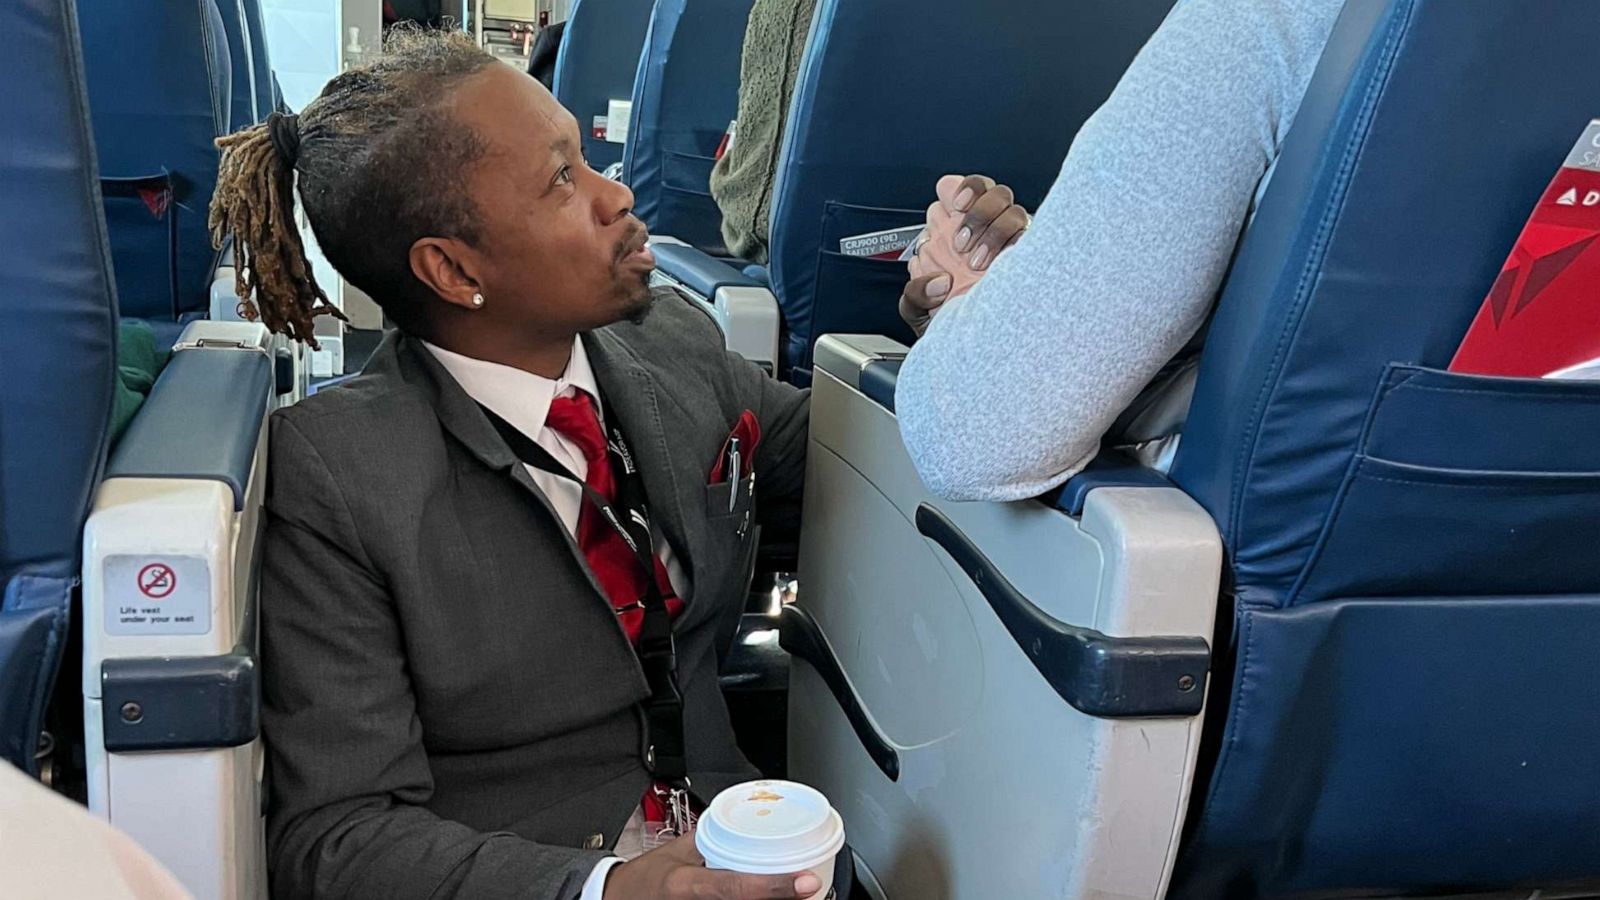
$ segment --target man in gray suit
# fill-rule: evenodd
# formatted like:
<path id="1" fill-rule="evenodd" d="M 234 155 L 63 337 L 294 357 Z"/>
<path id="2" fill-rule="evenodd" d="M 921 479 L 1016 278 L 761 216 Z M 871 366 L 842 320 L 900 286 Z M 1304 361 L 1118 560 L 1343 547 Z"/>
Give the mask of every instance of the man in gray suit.
<path id="1" fill-rule="evenodd" d="M 733 636 L 750 573 L 758 521 L 798 513 L 809 398 L 725 351 L 713 321 L 676 295 L 654 296 L 645 285 L 653 262 L 627 188 L 604 180 L 580 160 L 578 124 L 536 81 L 487 57 L 462 36 L 407 36 L 376 64 L 338 76 L 306 110 L 227 138 L 212 223 L 248 259 L 250 300 L 274 329 L 303 336 L 325 308 L 292 224 L 293 179 L 323 251 L 344 276 L 378 300 L 397 325 L 359 378 L 276 414 L 272 424 L 267 534 L 262 576 L 265 732 L 270 758 L 269 852 L 274 894 L 281 897 L 508 898 L 809 897 L 821 887 L 811 873 L 757 877 L 704 869 L 689 836 L 620 864 L 604 848 L 649 846 L 660 811 L 649 807 L 683 786 L 648 748 L 670 742 L 655 717 L 662 687 L 645 651 L 653 625 L 672 619 L 686 783 L 700 800 L 756 774 L 737 749 L 717 681 L 718 656 Z"/>

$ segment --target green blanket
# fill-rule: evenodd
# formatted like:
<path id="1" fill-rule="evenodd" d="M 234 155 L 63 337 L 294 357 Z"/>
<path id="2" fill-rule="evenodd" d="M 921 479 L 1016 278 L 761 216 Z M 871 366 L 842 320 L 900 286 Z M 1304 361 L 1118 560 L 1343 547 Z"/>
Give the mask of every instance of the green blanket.
<path id="1" fill-rule="evenodd" d="M 142 405 L 171 355 L 170 349 L 159 346 L 153 329 L 145 322 L 127 321 L 119 324 L 117 356 L 118 376 L 112 416 L 111 445 L 115 445 Z"/>

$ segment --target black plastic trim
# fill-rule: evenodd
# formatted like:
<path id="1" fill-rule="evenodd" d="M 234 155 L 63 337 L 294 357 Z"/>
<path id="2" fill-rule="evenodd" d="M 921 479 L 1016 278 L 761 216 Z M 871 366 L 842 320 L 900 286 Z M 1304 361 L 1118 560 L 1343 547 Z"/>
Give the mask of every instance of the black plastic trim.
<path id="1" fill-rule="evenodd" d="M 1208 642 L 1199 637 L 1159 637 L 1120 638 L 1061 622 L 1046 614 L 1020 593 L 944 513 L 925 503 L 916 510 L 917 530 L 940 546 L 972 580 L 1023 652 L 1055 691 L 1073 707 L 1088 715 L 1104 718 L 1187 717 L 1201 713 L 1210 661 Z"/>
<path id="2" fill-rule="evenodd" d="M 280 347 L 274 353 L 273 359 L 274 367 L 275 392 L 279 396 L 287 395 L 294 391 L 296 384 L 295 360 L 293 351 L 285 347 Z"/>
<path id="3" fill-rule="evenodd" d="M 1067 481 L 1052 497 L 1047 495 L 1044 500 L 1074 517 L 1081 516 L 1090 493 L 1097 488 L 1122 487 L 1154 488 L 1174 486 L 1164 473 L 1142 465 L 1124 452 L 1107 449 L 1089 463 L 1080 473 Z"/>
<path id="4" fill-rule="evenodd" d="M 859 388 L 864 396 L 891 412 L 895 412 L 895 396 L 898 374 L 903 363 L 903 359 L 880 359 L 867 363 L 862 369 L 859 376 Z"/>
<path id="5" fill-rule="evenodd" d="M 793 656 L 807 663 L 821 676 L 835 700 L 841 708 L 860 742 L 883 773 L 892 781 L 898 781 L 900 770 L 899 755 L 866 715 L 864 706 L 852 687 L 827 639 L 813 617 L 796 603 L 785 607 L 779 621 L 780 645 Z"/>

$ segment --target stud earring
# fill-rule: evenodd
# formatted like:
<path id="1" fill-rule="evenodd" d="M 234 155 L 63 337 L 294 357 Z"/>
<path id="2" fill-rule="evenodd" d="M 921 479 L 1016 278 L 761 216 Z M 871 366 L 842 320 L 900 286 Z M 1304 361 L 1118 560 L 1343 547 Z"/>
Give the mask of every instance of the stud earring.
<path id="1" fill-rule="evenodd" d="M 471 299 L 471 302 L 474 308 L 483 308 L 485 301 L 485 299 L 481 293 L 474 293 Z"/>

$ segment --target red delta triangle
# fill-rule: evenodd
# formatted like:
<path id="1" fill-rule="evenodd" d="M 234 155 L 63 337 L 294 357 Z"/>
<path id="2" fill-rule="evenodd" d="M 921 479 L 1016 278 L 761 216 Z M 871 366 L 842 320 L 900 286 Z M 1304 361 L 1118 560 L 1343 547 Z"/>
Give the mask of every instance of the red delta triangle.
<path id="1" fill-rule="evenodd" d="M 1600 192 L 1600 173 L 1565 167 L 1547 188 L 1472 323 L 1450 367 L 1452 371 L 1519 377 L 1539 377 L 1600 357 L 1600 203 L 1584 205 L 1592 192 Z M 1575 202 L 1563 203 L 1565 197 L 1575 197 Z"/>

